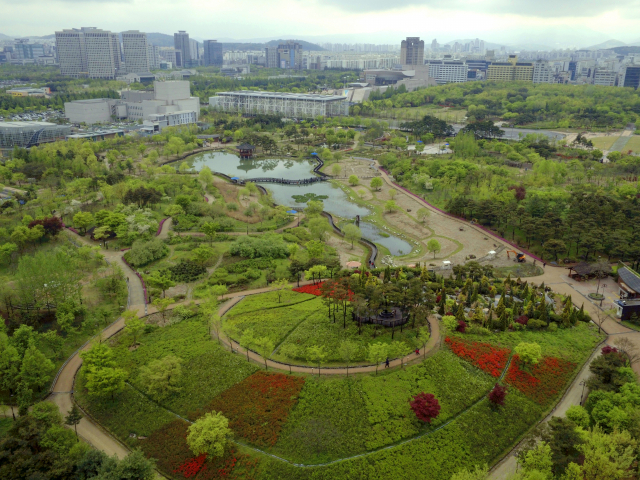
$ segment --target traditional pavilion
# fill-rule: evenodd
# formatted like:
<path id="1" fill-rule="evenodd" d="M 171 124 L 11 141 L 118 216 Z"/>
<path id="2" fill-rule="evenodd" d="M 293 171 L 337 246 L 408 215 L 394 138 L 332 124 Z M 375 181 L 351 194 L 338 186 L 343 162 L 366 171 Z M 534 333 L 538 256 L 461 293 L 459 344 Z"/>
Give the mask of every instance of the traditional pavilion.
<path id="1" fill-rule="evenodd" d="M 247 143 L 243 143 L 239 145 L 238 145 L 237 149 L 239 153 L 241 158 L 252 158 L 253 156 L 254 151 L 256 148 L 252 145 Z"/>

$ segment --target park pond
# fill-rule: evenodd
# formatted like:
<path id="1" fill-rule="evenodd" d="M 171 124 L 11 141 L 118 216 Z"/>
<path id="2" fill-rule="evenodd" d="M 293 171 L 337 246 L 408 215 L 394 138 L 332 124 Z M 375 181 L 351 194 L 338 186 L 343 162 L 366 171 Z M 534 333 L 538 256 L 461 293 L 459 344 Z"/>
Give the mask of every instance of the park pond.
<path id="1" fill-rule="evenodd" d="M 197 172 L 206 166 L 213 172 L 222 173 L 231 177 L 237 177 L 243 180 L 268 177 L 294 180 L 314 177 L 313 169 L 317 164 L 316 160 L 308 159 L 277 158 L 257 159 L 241 159 L 236 155 L 223 152 L 207 152 L 190 157 L 189 163 Z M 346 219 L 364 218 L 372 213 L 370 209 L 355 203 L 353 198 L 338 185 L 331 182 L 320 182 L 304 185 L 291 185 L 259 182 L 271 192 L 274 203 L 296 209 L 303 209 L 308 201 L 314 199 L 323 200 L 324 210 L 332 215 Z M 394 235 L 384 232 L 376 225 L 366 222 L 360 222 L 362 237 L 387 248 L 391 255 L 398 256 L 409 254 L 412 250 L 412 244 Z"/>
<path id="2" fill-rule="evenodd" d="M 294 180 L 314 177 L 313 169 L 317 164 L 316 160 L 308 159 L 275 158 L 263 159 L 240 159 L 237 155 L 220 152 L 210 152 L 196 155 L 190 158 L 190 164 L 195 170 L 199 171 L 206 166 L 210 168 L 212 172 L 222 173 L 231 177 L 237 177 L 244 180 L 253 178 L 268 177 Z M 327 212 L 340 217 L 353 219 L 358 215 L 363 218 L 371 213 L 369 209 L 350 201 L 349 196 L 338 186 L 329 182 L 318 182 L 313 184 L 303 185 L 287 185 L 275 183 L 260 183 L 270 191 L 276 204 L 298 209 L 302 209 L 310 199 L 322 200 Z"/>

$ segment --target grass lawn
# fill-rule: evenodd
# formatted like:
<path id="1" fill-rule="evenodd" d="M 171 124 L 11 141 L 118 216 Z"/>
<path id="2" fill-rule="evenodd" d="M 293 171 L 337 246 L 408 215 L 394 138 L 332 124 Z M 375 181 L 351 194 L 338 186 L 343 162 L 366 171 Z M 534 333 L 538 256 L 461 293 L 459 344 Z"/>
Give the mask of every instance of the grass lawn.
<path id="1" fill-rule="evenodd" d="M 593 142 L 594 148 L 602 150 L 609 150 L 615 142 L 619 137 L 619 135 L 611 135 L 609 136 L 604 136 L 592 138 L 591 141 Z"/>
<path id="2" fill-rule="evenodd" d="M 625 146 L 623 150 L 626 152 L 626 151 L 631 150 L 635 153 L 640 153 L 640 135 L 633 135 L 629 140 Z"/>

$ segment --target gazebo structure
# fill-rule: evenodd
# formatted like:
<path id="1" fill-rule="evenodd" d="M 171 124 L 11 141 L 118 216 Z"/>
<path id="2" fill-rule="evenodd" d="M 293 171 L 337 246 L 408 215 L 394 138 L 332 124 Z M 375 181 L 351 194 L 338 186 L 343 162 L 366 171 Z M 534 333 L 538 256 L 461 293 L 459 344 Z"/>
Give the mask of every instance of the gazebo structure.
<path id="1" fill-rule="evenodd" d="M 252 158 L 256 147 L 246 142 L 241 144 L 236 147 L 239 153 L 241 158 Z"/>
<path id="2" fill-rule="evenodd" d="M 569 271 L 569 276 L 575 280 L 579 281 L 589 278 L 593 271 L 592 265 L 586 262 L 581 262 L 571 267 L 567 267 Z"/>

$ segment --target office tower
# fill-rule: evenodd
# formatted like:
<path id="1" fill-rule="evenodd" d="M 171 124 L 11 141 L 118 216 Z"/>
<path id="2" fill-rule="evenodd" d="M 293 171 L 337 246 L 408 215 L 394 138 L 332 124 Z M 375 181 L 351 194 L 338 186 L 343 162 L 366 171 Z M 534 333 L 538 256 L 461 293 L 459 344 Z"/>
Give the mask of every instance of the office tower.
<path id="1" fill-rule="evenodd" d="M 401 59 L 400 61 L 401 65 L 424 65 L 424 41 L 421 41 L 419 37 L 408 37 L 401 42 Z"/>
<path id="2" fill-rule="evenodd" d="M 433 39 L 432 43 L 431 44 L 431 49 L 435 51 L 436 50 L 439 48 L 439 42 L 438 44 L 437 39 Z"/>
<path id="3" fill-rule="evenodd" d="M 58 63 L 60 64 L 60 70 L 62 75 L 77 77 L 87 73 L 87 57 L 85 49 L 84 32 L 78 29 L 66 29 L 61 31 L 55 32 L 56 42 L 56 51 Z"/>
<path id="4" fill-rule="evenodd" d="M 79 76 L 86 76 L 93 78 L 113 79 L 121 66 L 120 46 L 118 34 L 92 27 L 84 27 L 80 29 L 64 30 L 56 33 L 56 49 L 62 75 Z"/>
<path id="5" fill-rule="evenodd" d="M 622 67 L 620 73 L 620 79 L 618 85 L 621 87 L 628 87 L 636 89 L 640 88 L 640 65 L 631 64 Z"/>
<path id="6" fill-rule="evenodd" d="M 223 62 L 223 51 L 222 44 L 217 42 L 217 40 L 204 40 L 204 66 L 222 66 Z"/>
<path id="7" fill-rule="evenodd" d="M 87 57 L 87 72 L 89 78 L 104 79 L 111 79 L 115 78 L 117 70 L 121 66 L 119 42 L 117 34 L 108 31 L 97 29 L 86 29 L 84 33 L 85 49 Z"/>
<path id="8" fill-rule="evenodd" d="M 189 35 L 186 31 L 180 31 L 174 34 L 174 46 L 175 50 L 180 51 L 181 55 L 176 55 L 178 63 L 177 62 L 176 66 L 181 67 L 190 67 L 192 62 L 191 53 L 191 49 Z"/>
<path id="9" fill-rule="evenodd" d="M 16 39 L 14 46 L 14 57 L 20 60 L 29 59 L 34 59 L 45 55 L 44 48 L 43 44 L 30 44 L 28 39 Z"/>
<path id="10" fill-rule="evenodd" d="M 122 41 L 125 65 L 127 73 L 144 73 L 150 70 L 147 36 L 143 33 L 136 30 L 122 32 Z"/>
<path id="11" fill-rule="evenodd" d="M 293 40 L 289 40 L 285 43 L 279 44 L 277 50 L 278 56 L 278 60 L 280 68 L 301 69 L 302 67 L 302 48 L 300 44 L 293 41 Z"/>
<path id="12" fill-rule="evenodd" d="M 200 55 L 199 52 L 199 45 L 197 41 L 193 39 L 190 39 L 189 42 L 191 59 L 193 63 L 193 67 L 199 64 Z"/>
<path id="13" fill-rule="evenodd" d="M 160 68 L 160 62 L 159 47 L 151 44 L 148 44 L 147 46 L 149 70 L 156 70 Z"/>

